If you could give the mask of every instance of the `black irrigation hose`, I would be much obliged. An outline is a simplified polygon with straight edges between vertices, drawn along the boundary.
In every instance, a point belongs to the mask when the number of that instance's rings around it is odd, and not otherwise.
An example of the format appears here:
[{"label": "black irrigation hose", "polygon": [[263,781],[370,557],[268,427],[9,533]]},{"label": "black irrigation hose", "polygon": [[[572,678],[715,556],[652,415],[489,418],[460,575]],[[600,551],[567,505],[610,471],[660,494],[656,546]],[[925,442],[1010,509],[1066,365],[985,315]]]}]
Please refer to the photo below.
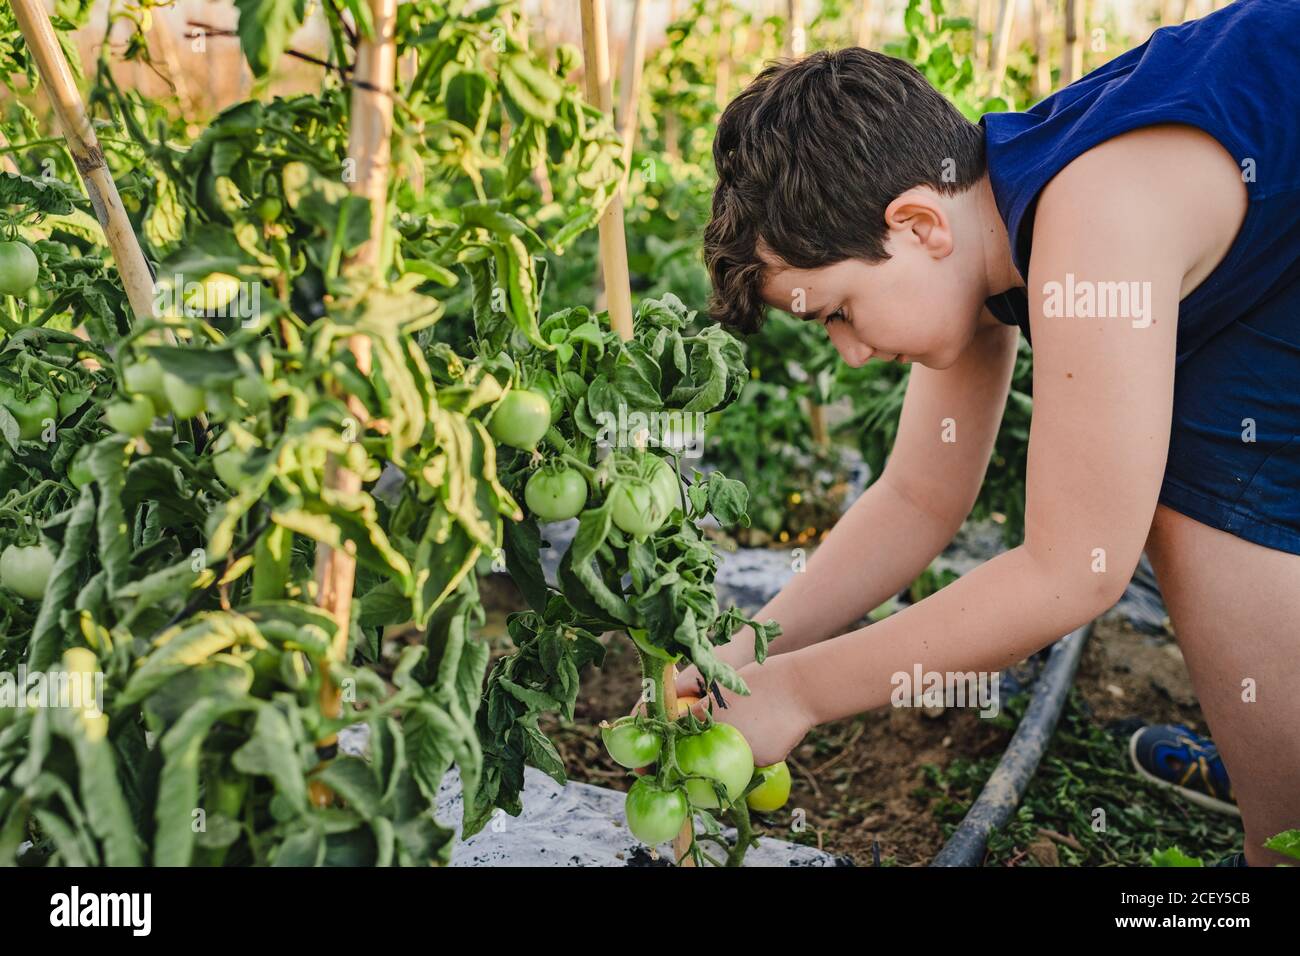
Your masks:
[{"label": "black irrigation hose", "polygon": [[981,865],[990,833],[1005,824],[1019,803],[1050,741],[1073,682],[1083,647],[1093,628],[1093,622],[1089,622],[1052,645],[1048,660],[1034,687],[1032,700],[1001,760],[961,823],[930,865],[934,867],[964,867]]}]

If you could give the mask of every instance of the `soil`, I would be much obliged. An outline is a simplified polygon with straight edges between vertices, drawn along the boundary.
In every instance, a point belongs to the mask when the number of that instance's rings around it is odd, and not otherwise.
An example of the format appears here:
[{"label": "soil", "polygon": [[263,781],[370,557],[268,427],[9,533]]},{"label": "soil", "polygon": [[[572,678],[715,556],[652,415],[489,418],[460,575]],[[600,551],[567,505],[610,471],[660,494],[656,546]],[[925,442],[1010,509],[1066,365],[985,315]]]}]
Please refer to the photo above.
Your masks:
[{"label": "soil", "polygon": [[[891,708],[816,728],[788,760],[794,781],[790,805],[804,812],[793,828],[786,821],[758,827],[766,835],[815,846],[864,866],[878,860],[902,866],[926,866],[943,844],[946,836],[932,809],[933,790],[925,787],[925,767],[944,768],[958,758],[976,759],[998,755],[1006,746],[1011,732],[980,718],[973,709],[950,709],[931,717],[919,710]],[[1184,723],[1206,732],[1185,667],[1171,634],[1140,634],[1115,613],[1098,621],[1080,664],[1075,688],[1101,725],[1135,721]],[[541,725],[560,751],[573,779],[625,790],[632,779],[606,756],[596,727],[603,718],[628,712],[639,681],[639,664],[629,641],[611,638],[604,668],[584,674],[574,724],[547,719]]]}]

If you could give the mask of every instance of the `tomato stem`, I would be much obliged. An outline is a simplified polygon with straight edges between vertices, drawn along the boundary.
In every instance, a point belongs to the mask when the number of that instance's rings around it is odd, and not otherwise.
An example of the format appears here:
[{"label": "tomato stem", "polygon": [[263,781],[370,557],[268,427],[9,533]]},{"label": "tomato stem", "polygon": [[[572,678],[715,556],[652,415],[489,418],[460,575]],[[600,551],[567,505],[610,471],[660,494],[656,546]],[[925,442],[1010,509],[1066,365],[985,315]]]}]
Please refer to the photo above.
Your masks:
[{"label": "tomato stem", "polygon": [[746,852],[750,847],[757,842],[751,823],[747,804],[744,797],[739,797],[728,810],[728,816],[737,830],[737,838],[735,844],[728,851],[726,863],[726,867],[740,867]]}]

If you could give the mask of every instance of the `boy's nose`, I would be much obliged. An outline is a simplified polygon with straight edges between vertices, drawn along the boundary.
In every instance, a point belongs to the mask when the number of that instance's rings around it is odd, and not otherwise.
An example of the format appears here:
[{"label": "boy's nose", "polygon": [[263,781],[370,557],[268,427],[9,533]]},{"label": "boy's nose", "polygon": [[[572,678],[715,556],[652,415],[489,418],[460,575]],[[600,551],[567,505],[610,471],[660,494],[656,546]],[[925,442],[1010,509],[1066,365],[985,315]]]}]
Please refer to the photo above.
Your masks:
[{"label": "boy's nose", "polygon": [[874,349],[858,340],[848,329],[832,326],[827,329],[830,340],[845,363],[855,368],[859,367],[866,363],[874,353]]},{"label": "boy's nose", "polygon": [[874,354],[875,350],[871,347],[851,338],[846,341],[835,342],[837,350],[846,364],[854,368],[862,367]]}]

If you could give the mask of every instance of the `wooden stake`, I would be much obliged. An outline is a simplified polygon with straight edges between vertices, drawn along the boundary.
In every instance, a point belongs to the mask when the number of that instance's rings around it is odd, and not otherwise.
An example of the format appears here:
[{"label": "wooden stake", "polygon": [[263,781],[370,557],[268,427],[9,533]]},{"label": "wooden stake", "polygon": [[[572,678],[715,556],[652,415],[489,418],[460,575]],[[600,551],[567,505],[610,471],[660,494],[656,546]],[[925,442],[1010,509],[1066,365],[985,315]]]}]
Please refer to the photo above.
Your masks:
[{"label": "wooden stake", "polygon": [[1000,0],[1000,4],[996,29],[991,54],[990,96],[1000,96],[1005,76],[1010,39],[1014,18],[1015,4],[1016,0]]},{"label": "wooden stake", "polygon": [[[626,340],[632,338],[632,314],[622,195],[618,190],[598,222],[599,243],[605,294],[612,328]],[[581,11],[587,100],[608,116],[613,108],[608,47],[608,32],[604,0],[581,0]]]},{"label": "wooden stake", "polygon": [[1083,72],[1083,56],[1082,39],[1085,32],[1085,0],[1065,0],[1065,36],[1061,77],[1061,85],[1066,86],[1080,78]]},{"label": "wooden stake", "polygon": [[[680,137],[679,120],[675,112],[669,112],[664,121],[663,134],[667,154],[671,159],[676,160],[680,158],[680,150],[679,141]],[[672,25],[678,18],[678,0],[669,0],[667,23]]]},{"label": "wooden stake", "polygon": [[45,90],[113,256],[133,313],[140,319],[152,317],[154,309],[153,277],[125,211],[70,69],[42,0],[11,0],[11,6],[38,70]]},{"label": "wooden stake", "polygon": [[1032,92],[1035,97],[1040,99],[1049,95],[1052,89],[1050,51],[1054,5],[1053,0],[1033,0],[1035,63]]},{"label": "wooden stake", "polygon": [[719,13],[719,32],[717,50],[718,63],[715,80],[715,102],[719,111],[724,110],[730,98],[732,55],[731,47],[734,30],[734,12],[729,5],[724,4]]},{"label": "wooden stake", "polygon": [[807,47],[804,8],[803,0],[787,0],[787,30],[785,48],[785,55],[790,58],[799,59],[805,54]]},{"label": "wooden stake", "polygon": [[173,86],[182,110],[187,116],[192,117],[197,113],[197,103],[192,97],[188,82],[172,32],[172,24],[157,11],[152,18],[152,25],[145,40],[155,40],[167,70],[168,78]]},{"label": "wooden stake", "polygon": [[859,14],[856,45],[864,49],[870,49],[873,37],[873,7],[872,0],[863,0]]},{"label": "wooden stake", "polygon": [[977,67],[982,63],[986,63],[988,43],[986,28],[987,13],[990,0],[975,0],[972,18],[973,26],[973,56]]},{"label": "wooden stake", "polygon": [[10,143],[1,131],[0,134],[0,151],[0,167],[3,171],[13,175],[21,174],[14,158],[14,154],[8,151]]},{"label": "wooden stake", "polygon": [[629,37],[625,51],[625,60],[620,89],[620,102],[617,117],[623,144],[623,159],[625,167],[622,190],[625,195],[630,176],[633,153],[639,125],[639,106],[646,46],[646,31],[645,27],[647,0],[634,0]]},{"label": "wooden stake", "polygon": [[[348,267],[360,275],[379,280],[383,264],[381,255],[387,216],[396,57],[395,35],[397,0],[368,0],[375,37],[359,41],[353,78],[348,156],[355,166],[350,191],[369,200],[371,211],[370,237],[349,259]],[[353,554],[321,545],[316,548],[316,605],[329,612],[337,625],[330,660],[345,660],[350,630],[356,561]],[[361,489],[360,476],[347,470],[333,456],[327,464],[326,483],[332,489],[353,494]],[[324,716],[336,719],[342,712],[340,692],[326,671],[322,676],[319,700]],[[352,336],[347,343],[363,376],[371,370],[370,342],[365,336]],[[310,794],[317,805],[327,805],[333,799],[328,787],[313,781]],[[337,744],[336,734],[318,742],[318,751],[329,754]],[[364,424],[364,410],[357,401],[349,400],[350,409],[360,424]]]},{"label": "wooden stake", "polygon": [[[625,341],[633,337],[630,284],[628,269],[621,190],[616,195],[599,222],[602,271],[612,327]],[[612,103],[608,49],[608,34],[604,0],[581,0],[581,15],[587,100],[608,116]],[[693,866],[688,850],[693,834],[693,822],[689,818],[674,841],[675,853],[681,866]],[[675,665],[665,664],[662,681],[665,706],[669,715],[676,713]]]}]

